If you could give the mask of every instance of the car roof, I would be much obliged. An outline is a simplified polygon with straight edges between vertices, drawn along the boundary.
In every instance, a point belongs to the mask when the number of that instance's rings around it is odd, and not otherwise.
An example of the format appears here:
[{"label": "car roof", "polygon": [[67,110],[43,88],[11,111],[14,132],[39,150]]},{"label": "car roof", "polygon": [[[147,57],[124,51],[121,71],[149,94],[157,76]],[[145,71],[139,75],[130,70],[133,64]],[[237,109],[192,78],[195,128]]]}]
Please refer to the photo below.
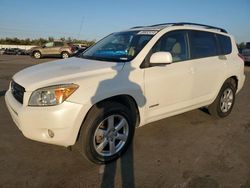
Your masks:
[{"label": "car roof", "polygon": [[176,23],[164,23],[152,25],[146,26],[138,26],[130,28],[129,30],[148,30],[159,31],[168,27],[177,26],[186,26],[193,27],[197,29],[197,28],[201,28],[205,29],[218,31],[226,34],[228,33],[225,29],[218,27],[202,24],[186,22],[180,22]]}]

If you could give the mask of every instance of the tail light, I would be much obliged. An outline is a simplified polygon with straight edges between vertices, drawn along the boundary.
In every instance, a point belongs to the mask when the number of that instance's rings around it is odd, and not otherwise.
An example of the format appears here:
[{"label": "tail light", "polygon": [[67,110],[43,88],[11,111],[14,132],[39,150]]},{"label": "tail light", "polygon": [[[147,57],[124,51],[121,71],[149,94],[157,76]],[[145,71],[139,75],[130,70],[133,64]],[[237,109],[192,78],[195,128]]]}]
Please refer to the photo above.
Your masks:
[{"label": "tail light", "polygon": [[70,47],[70,51],[73,52],[74,52],[74,47]]},{"label": "tail light", "polygon": [[244,62],[245,60],[244,56],[239,53],[238,54],[238,55]]}]

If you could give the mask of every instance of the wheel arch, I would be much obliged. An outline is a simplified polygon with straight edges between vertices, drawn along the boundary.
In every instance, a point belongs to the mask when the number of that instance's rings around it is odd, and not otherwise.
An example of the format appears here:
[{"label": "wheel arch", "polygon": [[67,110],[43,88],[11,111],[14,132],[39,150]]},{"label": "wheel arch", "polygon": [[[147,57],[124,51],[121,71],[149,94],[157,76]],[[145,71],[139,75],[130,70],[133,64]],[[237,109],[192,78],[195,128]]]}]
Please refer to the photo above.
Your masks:
[{"label": "wheel arch", "polygon": [[[207,106],[209,113],[210,114],[216,118],[222,118],[227,116],[231,113],[232,107],[231,107],[225,111],[222,110],[225,108],[220,106],[221,105],[221,101],[222,93],[224,93],[225,90],[222,90],[224,86],[224,89],[228,87],[227,85],[231,85],[229,86],[233,88],[233,90],[234,90],[232,95],[234,96],[231,104],[233,107],[234,103],[234,100],[236,93],[238,85],[238,80],[237,76],[233,75],[225,79],[225,80],[221,85],[220,83],[220,87],[217,93],[215,98],[214,98],[212,103]],[[223,109],[221,109],[222,107]]]},{"label": "wheel arch", "polygon": [[122,95],[117,95],[107,98],[101,100],[92,105],[87,111],[87,112],[84,118],[83,119],[81,126],[79,128],[75,142],[76,143],[79,138],[80,132],[85,121],[91,110],[96,106],[101,103],[109,101],[111,102],[113,101],[122,104],[127,107],[131,110],[133,115],[136,115],[133,117],[135,121],[135,126],[138,127],[140,123],[141,119],[140,111],[138,107],[138,105],[135,99],[135,98],[130,95],[126,94],[120,94]]},{"label": "wheel arch", "polygon": [[237,76],[234,75],[234,76],[229,77],[224,83],[228,80],[231,80],[231,82],[234,86],[237,92],[238,86],[238,80]]},{"label": "wheel arch", "polygon": [[213,100],[212,98],[211,103],[214,102],[220,91],[222,87],[226,82],[231,82],[235,87],[237,92],[238,84],[238,77],[235,75],[231,75],[229,76],[226,78],[225,78],[223,82],[219,84],[218,89],[217,89],[215,94],[214,95]]},{"label": "wheel arch", "polygon": [[62,55],[63,53],[67,53],[69,56],[70,53],[66,50],[62,50],[60,54]]},{"label": "wheel arch", "polygon": [[40,50],[34,50],[33,52],[32,50],[32,55],[33,57],[35,53],[38,52],[41,54],[42,57],[42,54]]}]

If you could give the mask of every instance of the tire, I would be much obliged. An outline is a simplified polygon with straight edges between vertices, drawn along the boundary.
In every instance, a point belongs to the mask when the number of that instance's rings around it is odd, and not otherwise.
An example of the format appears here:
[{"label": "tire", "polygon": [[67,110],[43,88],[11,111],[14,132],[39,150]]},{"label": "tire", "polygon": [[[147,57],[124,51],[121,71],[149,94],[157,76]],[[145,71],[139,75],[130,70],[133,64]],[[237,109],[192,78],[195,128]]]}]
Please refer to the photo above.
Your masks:
[{"label": "tire", "polygon": [[36,51],[33,53],[33,57],[37,59],[40,59],[41,57],[41,53],[38,51]]},{"label": "tire", "polygon": [[[127,149],[133,138],[135,127],[136,122],[132,117],[131,111],[125,106],[119,103],[115,102],[103,102],[92,107],[85,120],[81,128],[79,138],[76,145],[81,154],[86,158],[92,162],[99,164],[107,163],[116,159],[122,155]],[[113,123],[114,126],[112,126],[112,121]]]},{"label": "tire", "polygon": [[63,52],[62,51],[61,56],[63,59],[69,58],[69,53],[67,52]]},{"label": "tire", "polygon": [[217,118],[223,118],[229,115],[231,112],[233,108],[235,100],[236,86],[235,81],[232,79],[228,79],[223,85],[218,95],[215,100],[212,104],[208,106],[208,110],[211,115]]}]

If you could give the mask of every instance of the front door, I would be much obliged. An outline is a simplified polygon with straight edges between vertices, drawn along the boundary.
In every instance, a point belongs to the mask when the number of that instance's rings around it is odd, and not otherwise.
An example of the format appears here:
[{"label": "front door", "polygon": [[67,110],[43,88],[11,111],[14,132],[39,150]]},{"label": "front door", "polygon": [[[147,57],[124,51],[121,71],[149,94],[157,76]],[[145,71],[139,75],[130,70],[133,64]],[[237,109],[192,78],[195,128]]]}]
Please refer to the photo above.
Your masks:
[{"label": "front door", "polygon": [[151,51],[146,58],[145,61],[149,61],[151,54],[161,51],[166,51],[171,53],[173,58],[173,63],[168,65],[160,66],[156,66],[150,67],[145,68],[145,85],[146,107],[146,119],[150,122],[161,118],[178,110],[186,107],[190,105],[190,100],[192,99],[193,81],[193,74],[194,74],[192,62],[190,59],[190,55],[188,43],[188,37],[186,31],[175,31],[166,34],[155,44]]},{"label": "front door", "polygon": [[54,42],[49,42],[45,44],[42,50],[41,50],[43,55],[52,55],[53,54]]}]

